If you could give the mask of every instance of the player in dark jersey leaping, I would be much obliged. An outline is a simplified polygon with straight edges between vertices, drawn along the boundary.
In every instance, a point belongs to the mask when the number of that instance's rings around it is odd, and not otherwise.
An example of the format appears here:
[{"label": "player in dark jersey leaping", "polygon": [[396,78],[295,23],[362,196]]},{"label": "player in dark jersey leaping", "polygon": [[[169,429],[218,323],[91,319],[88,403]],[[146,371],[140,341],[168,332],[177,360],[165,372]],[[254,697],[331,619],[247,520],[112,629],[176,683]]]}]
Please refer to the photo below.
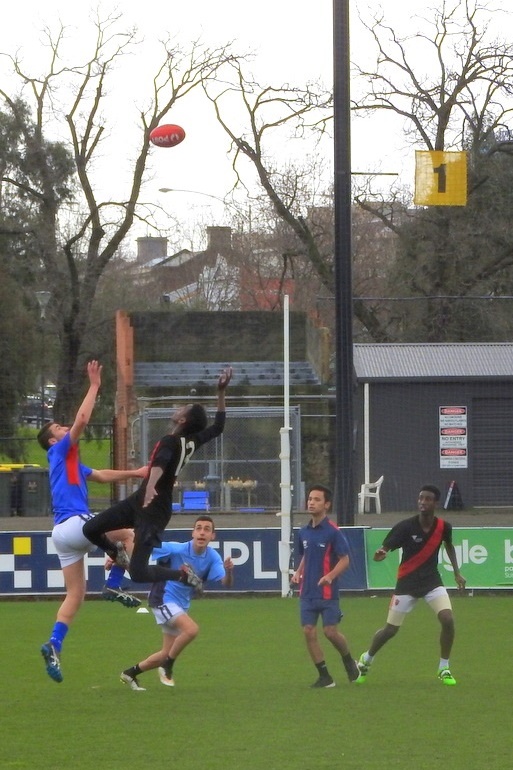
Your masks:
[{"label": "player in dark jersey leaping", "polygon": [[362,678],[366,676],[375,655],[399,630],[407,613],[413,609],[419,598],[424,598],[436,614],[441,626],[438,677],[444,685],[455,685],[456,681],[452,675],[449,666],[449,659],[454,639],[454,622],[451,602],[438,570],[438,553],[443,542],[453,570],[455,581],[461,591],[465,588],[466,580],[460,573],[452,540],[452,525],[434,515],[440,496],[439,488],[427,484],[420,489],[418,500],[419,514],[396,524],[386,536],[382,546],[374,554],[374,561],[383,561],[389,552],[402,547],[402,555],[394,594],[392,598],[386,624],[375,633],[368,651],[361,655],[358,664]]},{"label": "player in dark jersey leaping", "polygon": [[190,404],[179,408],[172,414],[172,430],[158,441],[151,454],[148,475],[137,492],[94,517],[84,525],[83,532],[89,540],[110,555],[114,553],[113,544],[105,534],[120,528],[119,522],[123,522],[123,527],[133,527],[135,534],[134,546],[130,560],[129,574],[134,582],[151,583],[164,580],[177,580],[196,587],[200,581],[193,571],[186,568],[175,570],[159,565],[149,566],[152,549],[161,545],[161,534],[169,522],[172,510],[172,492],[177,475],[198,448],[223,432],[225,421],[225,392],[232,376],[232,370],[229,366],[220,375],[217,388],[218,397],[217,410],[214,423],[208,427],[205,409],[199,404]]}]

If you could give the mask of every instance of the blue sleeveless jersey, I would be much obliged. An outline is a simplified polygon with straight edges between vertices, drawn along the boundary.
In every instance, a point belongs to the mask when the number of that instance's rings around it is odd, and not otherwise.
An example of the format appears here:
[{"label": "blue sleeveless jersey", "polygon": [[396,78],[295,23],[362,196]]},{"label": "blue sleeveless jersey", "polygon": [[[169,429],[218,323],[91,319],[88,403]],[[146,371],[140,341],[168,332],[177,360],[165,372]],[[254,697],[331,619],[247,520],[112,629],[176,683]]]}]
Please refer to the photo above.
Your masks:
[{"label": "blue sleeveless jersey", "polygon": [[89,513],[87,479],[93,470],[80,462],[78,443],[72,445],[69,433],[65,437],[49,448],[47,454],[49,465],[49,477],[54,518],[54,523],[58,524],[73,516],[82,514]]}]

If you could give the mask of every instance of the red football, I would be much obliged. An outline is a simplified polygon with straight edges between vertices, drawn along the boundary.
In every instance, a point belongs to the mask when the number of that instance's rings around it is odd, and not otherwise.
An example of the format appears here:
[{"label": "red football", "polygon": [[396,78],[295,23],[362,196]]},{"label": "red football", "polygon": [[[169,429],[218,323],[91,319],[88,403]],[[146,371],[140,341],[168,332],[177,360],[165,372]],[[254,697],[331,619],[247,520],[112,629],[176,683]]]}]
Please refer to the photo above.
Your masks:
[{"label": "red football", "polygon": [[151,131],[149,138],[152,143],[157,146],[167,148],[176,146],[184,140],[185,136],[185,132],[183,128],[177,125],[171,124],[167,124],[158,126]]}]

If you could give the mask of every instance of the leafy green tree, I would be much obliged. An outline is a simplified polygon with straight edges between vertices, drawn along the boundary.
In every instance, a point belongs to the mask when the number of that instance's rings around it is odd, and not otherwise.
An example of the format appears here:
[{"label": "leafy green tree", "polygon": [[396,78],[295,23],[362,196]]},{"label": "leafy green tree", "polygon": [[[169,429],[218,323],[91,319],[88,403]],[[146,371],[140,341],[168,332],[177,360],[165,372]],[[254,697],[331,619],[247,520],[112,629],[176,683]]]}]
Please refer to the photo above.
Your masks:
[{"label": "leafy green tree", "polygon": [[2,266],[0,266],[0,327],[2,331],[0,338],[0,401],[2,405],[0,412],[0,438],[2,442],[0,452],[17,459],[17,448],[11,443],[4,444],[4,440],[14,436],[19,415],[19,404],[28,391],[34,387],[36,376],[33,352],[38,342],[31,313],[24,305],[22,293],[16,283]]},{"label": "leafy green tree", "polygon": [[471,157],[471,178],[474,185],[465,208],[451,209],[439,207],[417,211],[402,224],[397,242],[398,253],[389,275],[389,293],[414,299],[396,307],[394,337],[405,341],[498,341],[510,338],[511,299],[513,284],[513,238],[510,225],[510,213],[513,206],[513,157],[505,153],[495,153],[486,157]]},{"label": "leafy green tree", "polygon": [[[30,153],[26,152],[23,139],[20,135],[19,124],[12,114],[0,111],[0,171],[3,181],[0,187],[0,326],[2,330],[0,341],[0,399],[2,403],[0,422],[0,436],[3,440],[2,453],[16,460],[21,459],[20,446],[11,440],[15,434],[20,413],[20,404],[27,394],[35,389],[41,364],[41,350],[39,332],[36,321],[35,298],[28,288],[35,285],[36,276],[40,269],[34,256],[36,249],[34,213],[22,192],[20,194],[10,180],[21,179],[32,164]],[[18,113],[28,120],[28,110],[22,101],[18,100],[15,105]]]}]

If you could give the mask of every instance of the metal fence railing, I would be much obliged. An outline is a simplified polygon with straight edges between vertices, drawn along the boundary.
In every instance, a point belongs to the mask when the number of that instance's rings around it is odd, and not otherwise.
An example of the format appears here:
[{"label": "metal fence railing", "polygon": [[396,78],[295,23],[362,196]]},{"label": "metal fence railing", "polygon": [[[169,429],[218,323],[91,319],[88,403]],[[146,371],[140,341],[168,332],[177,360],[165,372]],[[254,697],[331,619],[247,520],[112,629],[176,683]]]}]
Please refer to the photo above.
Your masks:
[{"label": "metal fence railing", "polygon": [[[283,407],[231,407],[223,434],[202,447],[181,472],[176,487],[176,504],[181,506],[184,492],[204,490],[208,495],[208,505],[212,510],[266,511],[279,510],[281,506],[281,489],[280,430],[283,426],[284,418]],[[154,445],[169,429],[169,408],[147,408],[142,411],[139,423],[140,434],[141,462],[146,462]],[[301,420],[299,407],[291,407],[290,412],[291,480],[293,491],[293,507],[298,503],[301,489]],[[214,410],[208,408],[209,420],[214,418]]]}]

